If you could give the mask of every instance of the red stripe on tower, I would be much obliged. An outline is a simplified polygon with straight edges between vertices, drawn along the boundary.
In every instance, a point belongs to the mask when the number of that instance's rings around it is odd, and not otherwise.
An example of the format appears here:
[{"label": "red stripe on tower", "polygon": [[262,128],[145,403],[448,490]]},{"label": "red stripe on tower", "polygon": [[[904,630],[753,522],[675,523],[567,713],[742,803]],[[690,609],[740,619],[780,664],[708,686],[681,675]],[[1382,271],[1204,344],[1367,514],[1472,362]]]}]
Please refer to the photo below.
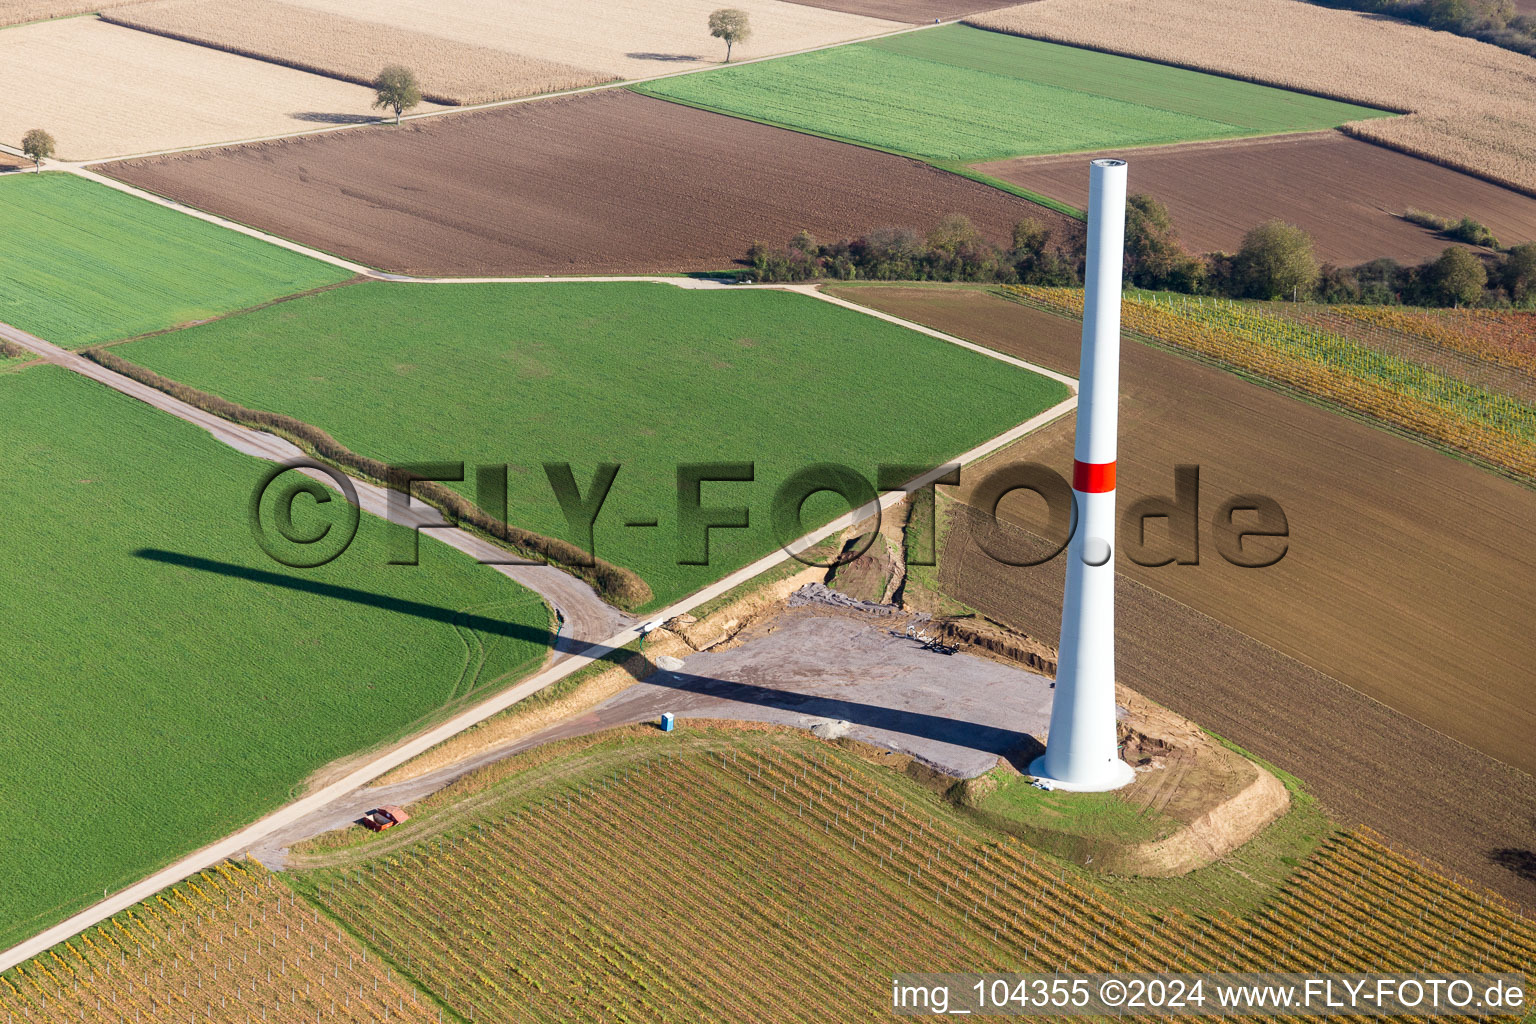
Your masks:
[{"label": "red stripe on tower", "polygon": [[1074,460],[1072,488],[1081,493],[1102,493],[1114,491],[1116,486],[1116,463],[1087,463]]}]

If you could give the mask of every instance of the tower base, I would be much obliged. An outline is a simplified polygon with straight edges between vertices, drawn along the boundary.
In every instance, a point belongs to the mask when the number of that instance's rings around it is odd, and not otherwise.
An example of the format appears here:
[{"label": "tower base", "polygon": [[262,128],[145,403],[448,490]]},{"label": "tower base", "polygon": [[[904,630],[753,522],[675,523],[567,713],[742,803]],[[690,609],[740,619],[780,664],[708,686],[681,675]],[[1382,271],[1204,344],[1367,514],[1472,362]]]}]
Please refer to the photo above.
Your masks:
[{"label": "tower base", "polygon": [[1046,766],[1046,756],[1042,755],[1029,764],[1029,774],[1035,778],[1050,781],[1052,788],[1072,792],[1106,792],[1116,790],[1130,784],[1135,778],[1135,770],[1122,760],[1116,759],[1105,764],[1098,774],[1085,780],[1064,781],[1052,777]]}]

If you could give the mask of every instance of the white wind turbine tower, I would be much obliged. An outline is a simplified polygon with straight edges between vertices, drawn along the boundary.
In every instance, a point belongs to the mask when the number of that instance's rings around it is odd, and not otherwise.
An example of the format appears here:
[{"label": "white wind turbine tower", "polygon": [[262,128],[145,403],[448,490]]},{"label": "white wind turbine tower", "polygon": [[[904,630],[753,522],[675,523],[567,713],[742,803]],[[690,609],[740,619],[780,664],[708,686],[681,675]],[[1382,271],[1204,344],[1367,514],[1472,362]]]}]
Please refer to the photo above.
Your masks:
[{"label": "white wind turbine tower", "polygon": [[1114,624],[1115,479],[1122,267],[1124,240],[1127,166],[1124,160],[1091,160],[1084,315],[1073,480],[1076,516],[1069,544],[1057,676],[1046,752],[1031,764],[1030,773],[1064,790],[1094,792],[1118,789],[1134,779],[1134,772],[1118,755],[1115,694]]}]

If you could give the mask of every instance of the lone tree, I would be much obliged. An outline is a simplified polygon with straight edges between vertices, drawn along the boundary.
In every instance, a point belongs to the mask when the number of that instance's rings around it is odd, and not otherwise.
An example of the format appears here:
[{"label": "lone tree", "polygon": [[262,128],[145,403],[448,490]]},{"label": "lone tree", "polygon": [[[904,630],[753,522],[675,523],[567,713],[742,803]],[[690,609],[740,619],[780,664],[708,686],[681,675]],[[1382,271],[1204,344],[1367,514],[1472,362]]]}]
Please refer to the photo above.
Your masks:
[{"label": "lone tree", "polygon": [[1278,220],[1270,220],[1249,231],[1235,260],[1238,277],[1247,296],[1262,299],[1273,299],[1288,295],[1296,296],[1303,292],[1310,293],[1319,275],[1319,266],[1314,256],[1311,237],[1302,229]]},{"label": "lone tree", "polygon": [[44,130],[35,128],[27,132],[23,138],[22,147],[23,153],[28,157],[34,160],[35,171],[40,171],[40,161],[53,156],[55,152],[55,141],[51,135]]},{"label": "lone tree", "polygon": [[376,98],[372,107],[393,110],[396,124],[400,123],[401,114],[423,101],[419,83],[411,69],[397,65],[389,65],[380,71],[375,82]]},{"label": "lone tree", "polygon": [[744,42],[751,36],[751,29],[748,14],[745,10],[726,8],[714,11],[709,17],[709,28],[712,36],[724,40],[727,46],[726,63],[730,62],[733,45],[738,42]]}]

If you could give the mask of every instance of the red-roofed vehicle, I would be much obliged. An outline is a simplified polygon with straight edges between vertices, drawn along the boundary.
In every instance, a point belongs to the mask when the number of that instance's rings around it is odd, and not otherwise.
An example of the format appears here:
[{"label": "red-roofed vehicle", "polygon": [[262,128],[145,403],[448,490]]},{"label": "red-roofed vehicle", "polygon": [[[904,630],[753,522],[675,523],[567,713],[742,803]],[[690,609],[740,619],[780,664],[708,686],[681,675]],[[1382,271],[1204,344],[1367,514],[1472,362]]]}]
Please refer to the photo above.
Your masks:
[{"label": "red-roofed vehicle", "polygon": [[409,814],[399,807],[392,805],[386,805],[366,813],[361,820],[362,824],[367,828],[373,831],[383,831],[409,820]]}]

